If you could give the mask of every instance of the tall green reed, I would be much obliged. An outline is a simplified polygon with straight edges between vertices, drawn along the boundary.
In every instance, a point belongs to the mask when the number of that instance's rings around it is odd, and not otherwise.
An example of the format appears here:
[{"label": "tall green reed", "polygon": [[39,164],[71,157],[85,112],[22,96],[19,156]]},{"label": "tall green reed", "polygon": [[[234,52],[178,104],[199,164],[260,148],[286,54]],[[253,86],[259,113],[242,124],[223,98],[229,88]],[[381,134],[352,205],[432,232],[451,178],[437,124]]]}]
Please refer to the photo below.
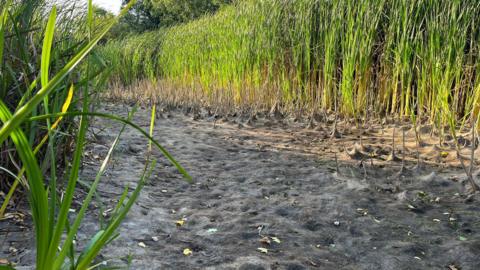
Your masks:
[{"label": "tall green reed", "polygon": [[[370,112],[380,115],[410,116],[416,119],[427,118],[438,125],[448,125],[444,113],[450,109],[457,120],[469,118],[476,108],[474,97],[478,96],[478,67],[480,60],[478,53],[480,13],[480,4],[474,0],[458,1],[409,0],[327,1],[304,0],[296,1],[282,1],[276,0],[254,1],[241,1],[214,14],[186,24],[109,42],[99,52],[111,62],[113,79],[127,85],[143,79],[159,81],[176,86],[182,97],[213,105],[227,102],[233,106],[255,106],[266,109],[277,103],[286,110],[332,110],[338,104],[338,110],[346,116],[358,118]],[[152,45],[150,50],[137,50],[141,43]]]}]

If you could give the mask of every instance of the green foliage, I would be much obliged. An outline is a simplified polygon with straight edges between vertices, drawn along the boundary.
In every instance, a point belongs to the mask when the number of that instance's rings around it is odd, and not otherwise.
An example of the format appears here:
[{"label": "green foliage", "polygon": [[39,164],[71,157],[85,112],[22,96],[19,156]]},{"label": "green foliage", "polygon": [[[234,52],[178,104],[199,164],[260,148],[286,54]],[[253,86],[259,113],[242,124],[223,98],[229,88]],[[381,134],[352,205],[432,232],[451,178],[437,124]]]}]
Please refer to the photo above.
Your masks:
[{"label": "green foliage", "polygon": [[123,19],[123,23],[128,24],[134,31],[139,32],[158,28],[171,26],[177,24],[187,22],[207,14],[215,12],[224,5],[232,2],[232,0],[151,0],[139,0],[128,15]]},{"label": "green foliage", "polygon": [[[115,213],[104,228],[95,235],[83,251],[79,252],[75,250],[74,240],[102,176],[123,131],[116,138],[77,214],[73,215],[70,211],[73,207],[73,198],[76,190],[88,123],[88,117],[96,116],[118,121],[137,129],[149,139],[154,139],[139,127],[130,122],[131,116],[127,119],[122,119],[115,116],[89,112],[90,104],[88,97],[93,93],[91,86],[94,57],[88,57],[93,49],[117,21],[118,18],[112,18],[96,33],[92,30],[95,25],[93,7],[90,0],[84,25],[86,36],[80,41],[68,40],[67,55],[62,55],[62,41],[57,40],[58,35],[77,38],[81,32],[71,31],[79,28],[66,28],[65,33],[59,26],[65,27],[71,20],[63,21],[58,15],[56,7],[52,8],[45,27],[41,16],[48,10],[37,1],[2,2],[0,13],[0,55],[4,56],[1,67],[3,81],[4,91],[0,101],[0,121],[4,124],[0,129],[0,145],[8,147],[9,159],[12,163],[24,165],[15,180],[24,179],[35,231],[36,249],[36,269],[88,269],[103,247],[115,237],[115,231],[126,216],[153,169],[156,161],[147,159],[143,174],[133,192],[126,189],[117,205]],[[57,126],[64,133],[69,131],[58,125],[64,117],[69,124],[76,115],[81,117],[75,139],[75,148],[70,166],[66,167],[66,182],[57,186],[56,167],[56,152],[65,146],[59,143],[59,136],[55,130]],[[72,112],[73,84],[83,88],[81,112]],[[188,174],[157,141],[151,142],[190,180]],[[51,155],[39,155],[39,151],[48,139],[48,144],[45,151]],[[18,31],[21,23],[26,23],[24,31]],[[41,51],[37,52],[36,48],[39,43],[43,43]],[[16,58],[16,49],[20,49],[20,58]],[[44,121],[46,126],[41,128],[33,124],[41,125]],[[119,15],[124,15],[130,4]],[[38,26],[45,31],[34,31]],[[27,133],[31,134],[32,141],[28,139]],[[30,11],[28,17],[24,17],[26,11]],[[41,170],[46,164],[49,170]],[[37,144],[39,137],[45,138]],[[1,169],[8,171],[5,164]],[[51,125],[52,118],[57,120]],[[5,211],[4,202],[1,211]],[[76,72],[80,67],[83,72]],[[87,63],[81,64],[87,58]],[[25,77],[16,77],[20,74]]]},{"label": "green foliage", "polygon": [[409,116],[413,119],[426,118],[440,125],[445,125],[452,114],[457,121],[479,114],[480,95],[480,2],[473,0],[436,1],[430,0],[371,0],[358,2],[353,0],[325,1],[307,0],[291,1],[269,0],[261,1],[245,0],[225,8],[216,14],[207,16],[186,24],[147,33],[108,43],[100,52],[111,62],[115,79],[125,84],[146,78],[150,80],[163,80],[181,89],[188,89],[193,95],[181,95],[189,98],[195,97],[212,105],[224,103],[240,106],[258,105],[266,110],[276,103],[288,110],[331,110],[337,107],[340,113],[356,118],[372,115],[394,114],[400,116]]}]

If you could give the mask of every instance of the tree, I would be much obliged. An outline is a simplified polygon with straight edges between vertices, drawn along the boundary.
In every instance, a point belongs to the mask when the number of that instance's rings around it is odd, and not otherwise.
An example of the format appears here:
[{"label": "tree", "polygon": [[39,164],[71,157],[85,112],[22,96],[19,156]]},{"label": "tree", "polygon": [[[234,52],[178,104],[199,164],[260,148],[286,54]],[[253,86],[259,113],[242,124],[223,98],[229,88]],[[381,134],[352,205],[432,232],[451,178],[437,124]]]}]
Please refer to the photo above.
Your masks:
[{"label": "tree", "polygon": [[[232,3],[234,0],[139,0],[134,6],[129,13],[123,20],[131,26],[134,30],[139,32],[162,27],[168,27],[180,23],[184,23],[202,16],[209,13],[214,13],[224,5]],[[124,4],[129,1],[124,0]]]}]

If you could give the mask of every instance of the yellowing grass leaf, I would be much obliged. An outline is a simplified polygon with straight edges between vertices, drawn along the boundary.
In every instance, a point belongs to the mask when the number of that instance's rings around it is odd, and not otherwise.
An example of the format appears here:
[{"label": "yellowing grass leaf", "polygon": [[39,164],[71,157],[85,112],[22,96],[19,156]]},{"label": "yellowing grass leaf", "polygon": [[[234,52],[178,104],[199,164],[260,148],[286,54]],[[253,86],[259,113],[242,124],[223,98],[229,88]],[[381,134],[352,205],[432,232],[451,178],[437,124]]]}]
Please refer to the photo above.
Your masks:
[{"label": "yellowing grass leaf", "polygon": [[[67,97],[62,107],[61,112],[63,113],[67,112],[73,98],[74,90],[74,86],[72,85],[69,90]],[[55,129],[63,118],[61,115],[50,128]]]}]

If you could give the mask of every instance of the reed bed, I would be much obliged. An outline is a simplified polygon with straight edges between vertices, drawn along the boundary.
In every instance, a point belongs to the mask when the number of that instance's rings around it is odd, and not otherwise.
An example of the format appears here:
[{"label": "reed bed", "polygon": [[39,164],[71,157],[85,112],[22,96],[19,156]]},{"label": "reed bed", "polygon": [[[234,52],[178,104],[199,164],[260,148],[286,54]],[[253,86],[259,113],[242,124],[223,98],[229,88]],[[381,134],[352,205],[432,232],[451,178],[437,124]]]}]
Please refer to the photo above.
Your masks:
[{"label": "reed bed", "polygon": [[[409,0],[328,1],[308,0],[291,1],[269,0],[257,1],[247,0],[237,2],[217,13],[189,23],[110,42],[99,51],[110,62],[114,82],[128,85],[144,80],[182,86],[177,90],[195,92],[181,96],[199,97],[197,101],[213,105],[229,104],[238,107],[247,106],[266,109],[276,105],[287,111],[335,111],[355,119],[388,115],[418,119],[427,119],[442,126],[453,116],[455,120],[465,120],[471,116],[478,117],[480,106],[480,3],[474,0],[459,1]],[[164,95],[161,90],[169,87],[159,87],[158,96]]]}]

